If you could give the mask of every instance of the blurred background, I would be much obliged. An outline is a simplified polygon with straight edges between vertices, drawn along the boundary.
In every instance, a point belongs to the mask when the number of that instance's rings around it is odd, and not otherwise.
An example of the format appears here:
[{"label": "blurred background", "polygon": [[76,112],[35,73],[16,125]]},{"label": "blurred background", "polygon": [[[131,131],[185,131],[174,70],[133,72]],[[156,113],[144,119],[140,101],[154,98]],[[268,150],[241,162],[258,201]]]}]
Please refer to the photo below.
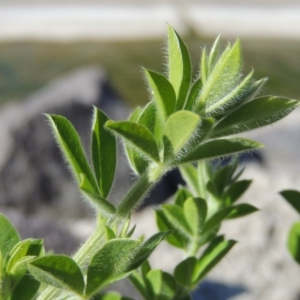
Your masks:
[{"label": "blurred background", "polygon": [[[96,105],[104,110],[114,119],[125,119],[136,104],[142,106],[149,100],[140,66],[164,72],[167,23],[171,24],[186,42],[192,57],[194,73],[198,73],[201,49],[205,46],[210,47],[217,36],[221,34],[224,47],[230,41],[241,38],[244,60],[244,74],[255,68],[255,78],[269,77],[263,93],[300,99],[300,0],[215,0],[205,1],[179,0],[173,1],[157,0],[0,0],[0,211],[8,215],[19,229],[23,237],[45,237],[46,248],[70,254],[93,229],[92,212],[84,205],[53,141],[50,130],[42,113],[60,113],[72,120],[87,146],[90,125],[91,105]],[[239,221],[234,221],[223,228],[226,235],[240,242],[200,288],[196,299],[222,300],[227,299],[250,300],[300,300],[300,269],[292,260],[286,250],[286,238],[289,227],[299,217],[277,194],[283,188],[300,188],[300,113],[297,109],[293,114],[279,123],[248,135],[267,145],[261,153],[263,164],[253,160],[246,168],[245,178],[254,178],[253,186],[244,200],[259,207],[262,211]],[[134,176],[120,160],[115,187],[110,199],[116,202],[127,189]],[[156,232],[152,207],[135,214],[132,221],[138,224],[137,234]],[[174,177],[161,184],[148,202],[154,204],[174,193],[178,178]],[[153,265],[162,265],[171,272],[174,259],[180,258],[180,253],[171,253],[166,244],[157,250],[163,253],[153,258]],[[127,283],[118,288],[129,295],[133,293]],[[120,156],[124,153],[119,146]]]}]

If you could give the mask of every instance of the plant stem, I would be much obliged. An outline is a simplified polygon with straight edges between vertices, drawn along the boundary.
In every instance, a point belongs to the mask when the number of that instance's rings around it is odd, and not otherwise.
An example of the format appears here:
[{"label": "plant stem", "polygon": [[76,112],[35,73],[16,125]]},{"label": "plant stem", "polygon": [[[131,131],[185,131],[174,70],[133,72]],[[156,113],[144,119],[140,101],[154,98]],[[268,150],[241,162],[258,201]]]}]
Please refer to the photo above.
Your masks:
[{"label": "plant stem", "polygon": [[[117,224],[125,218],[126,218],[131,211],[142,201],[145,196],[160,178],[164,172],[164,168],[160,165],[156,165],[149,172],[145,172],[136,182],[129,191],[120,204],[115,215],[112,216],[110,220],[108,220],[109,225]],[[102,231],[97,228],[92,234],[75,254],[73,258],[76,262],[82,269],[86,268],[91,259],[103,245],[105,242],[105,236]],[[58,297],[62,291],[53,287],[49,286],[38,298],[37,300],[43,300],[58,299]]]},{"label": "plant stem", "polygon": [[118,207],[117,210],[115,217],[118,219],[122,219],[127,217],[130,212],[141,202],[146,194],[147,194],[154,184],[154,182],[150,182],[147,172],[145,172],[138,180],[133,186],[131,189],[122,201]]}]

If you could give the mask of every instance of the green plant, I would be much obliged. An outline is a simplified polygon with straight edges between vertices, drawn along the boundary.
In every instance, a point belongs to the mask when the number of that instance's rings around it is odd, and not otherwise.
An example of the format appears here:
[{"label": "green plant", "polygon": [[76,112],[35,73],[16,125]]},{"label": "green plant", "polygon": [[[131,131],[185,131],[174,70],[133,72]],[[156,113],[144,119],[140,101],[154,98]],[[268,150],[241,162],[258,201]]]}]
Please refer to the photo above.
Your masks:
[{"label": "green plant", "polygon": [[[227,156],[244,151],[251,151],[263,146],[258,142],[240,137],[230,137],[235,134],[254,129],[273,123],[289,113],[298,105],[298,101],[285,98],[268,96],[256,98],[266,79],[255,81],[252,72],[242,79],[242,59],[240,41],[228,45],[224,52],[220,52],[220,38],[216,40],[210,52],[203,50],[200,67],[196,79],[192,81],[192,68],[187,48],[177,33],[169,26],[168,31],[168,65],[167,76],[144,68],[145,77],[150,93],[150,100],[144,109],[137,107],[127,121],[111,121],[100,109],[94,108],[93,123],[91,131],[91,163],[83,150],[79,136],[70,122],[62,116],[52,115],[47,116],[57,141],[83,196],[94,208],[97,219],[96,229],[74,256],[26,254],[29,258],[26,264],[34,278],[46,286],[36,298],[40,300],[57,299],[125,299],[116,293],[101,294],[109,284],[130,275],[130,279],[145,299],[190,299],[190,293],[208,272],[231,248],[236,242],[217,235],[222,222],[226,219],[235,218],[254,212],[256,208],[248,204],[235,204],[251,182],[238,179],[241,171],[237,171],[237,160],[233,160],[229,165],[213,165],[203,160]],[[178,166],[188,186],[179,189],[175,196],[174,204],[166,204],[156,211],[157,224],[161,231],[147,240],[131,238],[135,227],[130,228],[130,213],[165,174]],[[129,164],[139,178],[116,207],[108,199],[113,182],[116,163],[116,137],[120,137],[124,142]],[[152,270],[147,260],[155,248],[164,239],[185,252],[184,260],[178,263],[172,275],[160,270]],[[1,271],[5,270],[12,254],[3,250]],[[1,292],[0,299],[11,299],[12,287],[6,293]],[[200,255],[200,248],[207,244],[205,249]],[[5,235],[1,247],[5,245]],[[18,243],[14,240],[11,247]],[[32,299],[24,297],[19,299]]]},{"label": "green plant", "polygon": [[[294,223],[289,232],[288,239],[288,248],[291,255],[296,261],[299,265],[300,263],[300,222],[299,221],[295,223]],[[300,213],[300,192],[296,190],[285,190],[280,192],[281,196],[299,213]]]}]

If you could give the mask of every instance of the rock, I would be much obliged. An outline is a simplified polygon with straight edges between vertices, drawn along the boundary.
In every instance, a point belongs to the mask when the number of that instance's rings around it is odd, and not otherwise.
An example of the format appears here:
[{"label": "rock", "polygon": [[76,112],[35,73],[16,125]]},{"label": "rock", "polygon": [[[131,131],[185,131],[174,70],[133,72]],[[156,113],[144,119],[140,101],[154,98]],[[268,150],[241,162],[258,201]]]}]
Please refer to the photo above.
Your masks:
[{"label": "rock", "polygon": [[[22,231],[23,226],[34,229],[31,234],[39,237],[44,235],[47,243],[51,229],[56,229],[51,224],[57,224],[66,218],[77,219],[85,217],[93,217],[90,208],[82,200],[75,183],[70,174],[59,150],[52,136],[51,129],[43,113],[59,114],[68,118],[73,124],[83,139],[83,144],[87,152],[90,133],[92,109],[92,104],[106,112],[113,119],[120,119],[127,118],[129,108],[120,99],[109,84],[105,74],[102,70],[94,68],[84,68],[55,80],[42,89],[20,102],[7,105],[0,110],[0,138],[1,142],[0,159],[0,206],[14,209],[19,213],[11,215],[13,220]],[[128,175],[128,168],[123,159],[119,159],[117,177],[114,184],[119,187],[112,192],[112,201],[117,201],[129,186],[131,179]],[[35,226],[37,218],[42,219],[50,226]],[[26,238],[30,230],[23,231]],[[24,223],[17,219],[22,216]],[[54,250],[63,250],[56,246]],[[120,156],[122,151],[119,146]]]}]

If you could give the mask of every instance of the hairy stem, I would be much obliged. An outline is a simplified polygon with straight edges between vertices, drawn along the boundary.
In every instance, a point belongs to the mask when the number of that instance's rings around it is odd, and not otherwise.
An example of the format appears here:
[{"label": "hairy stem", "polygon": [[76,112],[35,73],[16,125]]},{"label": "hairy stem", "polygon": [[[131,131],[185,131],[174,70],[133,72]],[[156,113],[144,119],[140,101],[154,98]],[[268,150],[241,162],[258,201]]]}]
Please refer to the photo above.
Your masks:
[{"label": "hairy stem", "polygon": [[[115,213],[108,222],[109,225],[118,224],[125,218],[129,215],[129,214],[144,198],[153,186],[154,186],[164,173],[165,170],[163,166],[159,165],[155,165],[150,171],[144,173],[135,183],[121,202],[117,209],[116,215]],[[75,254],[73,258],[81,268],[83,271],[87,268],[88,264],[92,258],[101,248],[105,242],[105,236],[102,231],[97,227],[93,233]],[[37,300],[57,300],[62,292],[61,290],[49,286],[49,287],[45,289],[43,293],[39,296]]]}]

